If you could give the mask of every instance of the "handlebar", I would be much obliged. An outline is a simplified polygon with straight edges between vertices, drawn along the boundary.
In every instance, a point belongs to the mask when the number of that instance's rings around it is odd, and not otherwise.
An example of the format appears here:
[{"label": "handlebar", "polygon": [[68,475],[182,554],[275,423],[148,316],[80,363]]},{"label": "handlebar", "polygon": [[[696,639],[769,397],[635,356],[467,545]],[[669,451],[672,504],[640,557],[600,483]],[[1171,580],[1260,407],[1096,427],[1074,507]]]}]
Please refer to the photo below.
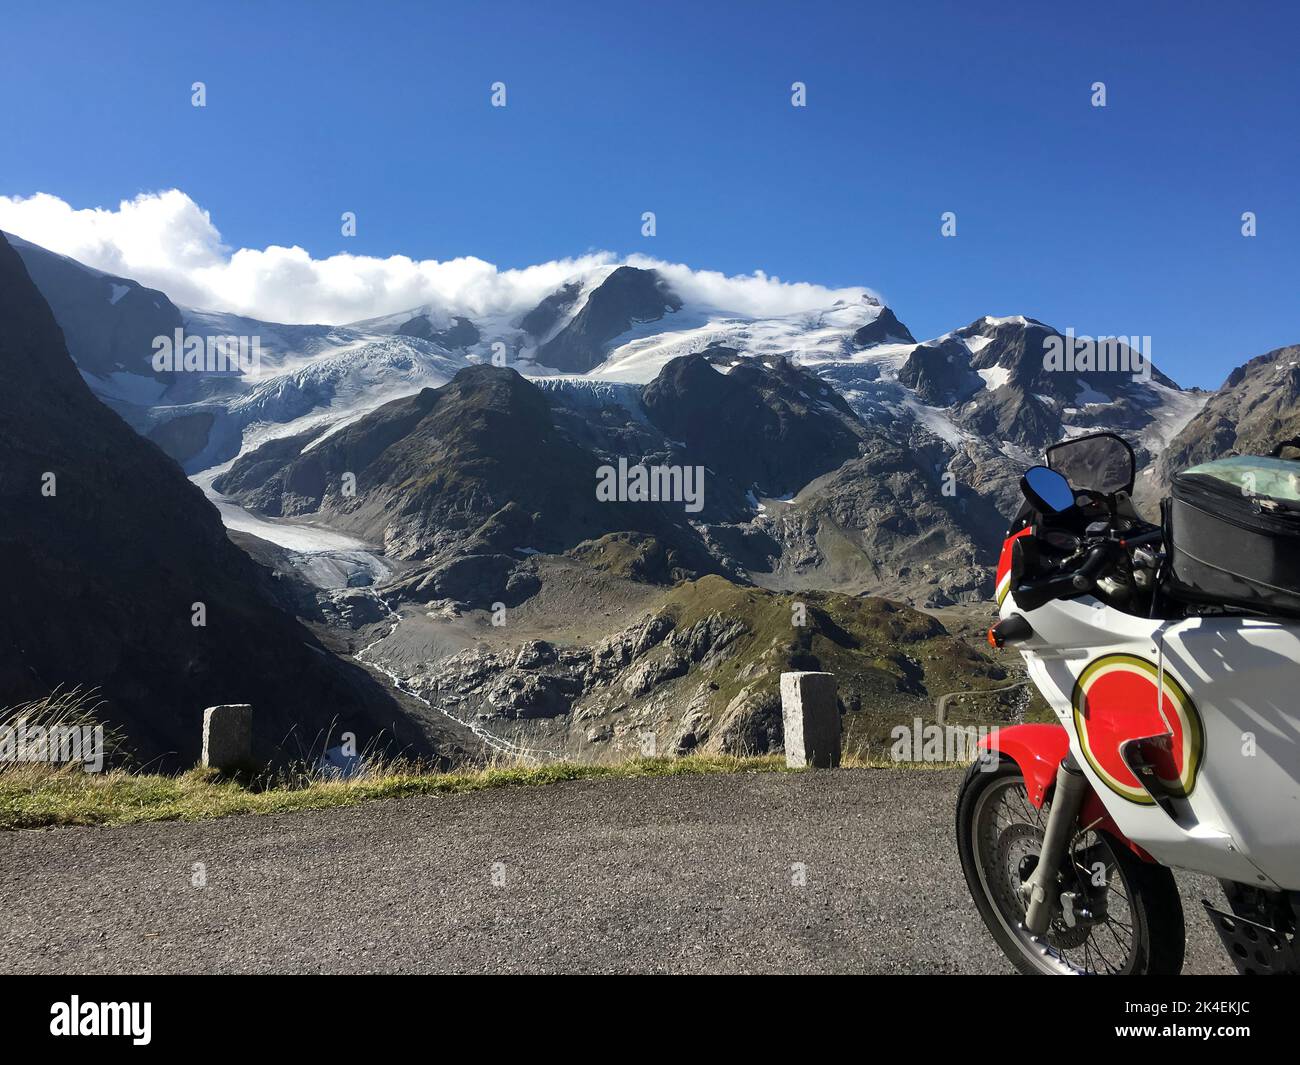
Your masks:
[{"label": "handlebar", "polygon": [[1147,542],[1148,534],[1125,540],[1103,540],[1091,547],[1080,564],[1070,572],[1054,575],[1035,581],[1026,581],[1012,590],[1016,605],[1025,610],[1034,610],[1052,600],[1075,597],[1091,591],[1095,588],[1097,579],[1114,558],[1118,548]]}]

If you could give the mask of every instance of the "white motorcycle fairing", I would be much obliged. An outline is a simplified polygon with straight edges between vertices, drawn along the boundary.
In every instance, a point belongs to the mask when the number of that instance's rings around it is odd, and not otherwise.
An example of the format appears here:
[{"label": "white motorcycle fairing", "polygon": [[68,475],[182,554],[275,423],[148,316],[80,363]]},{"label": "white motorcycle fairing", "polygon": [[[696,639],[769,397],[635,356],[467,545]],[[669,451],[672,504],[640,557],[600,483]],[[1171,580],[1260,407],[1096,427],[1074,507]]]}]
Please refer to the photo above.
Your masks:
[{"label": "white motorcycle fairing", "polygon": [[[1000,611],[1002,618],[1018,613],[1031,624],[1034,636],[1017,644],[1033,680],[1068,733],[1071,751],[1118,828],[1160,863],[1265,888],[1300,889],[1300,623],[1261,618],[1199,617],[1172,621],[1137,617],[1113,608],[1091,596],[1050,602],[1032,611],[1017,610],[1012,593],[1004,596]],[[1153,756],[1145,774],[1133,763],[1145,754]],[[1163,740],[1133,743],[1157,735]]]}]

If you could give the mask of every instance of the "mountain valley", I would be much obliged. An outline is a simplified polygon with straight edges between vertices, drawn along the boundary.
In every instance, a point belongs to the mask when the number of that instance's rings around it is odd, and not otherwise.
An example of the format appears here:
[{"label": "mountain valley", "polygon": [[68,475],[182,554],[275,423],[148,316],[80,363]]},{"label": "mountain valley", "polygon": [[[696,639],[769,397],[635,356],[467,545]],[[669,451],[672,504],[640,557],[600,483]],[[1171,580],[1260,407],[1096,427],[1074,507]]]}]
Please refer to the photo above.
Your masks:
[{"label": "mountain valley", "polygon": [[[346,672],[368,695],[265,692],[250,677],[277,645],[271,636],[220,684],[179,668],[166,705],[245,701],[276,705],[275,721],[332,712],[397,719],[401,749],[450,761],[512,757],[611,760],[642,749],[760,753],[781,748],[778,673],[791,669],[829,669],[838,675],[850,750],[880,757],[892,725],[932,716],[943,696],[952,721],[1015,720],[1032,710],[1017,658],[974,645],[992,593],[991,573],[1021,475],[1055,439],[1107,428],[1129,438],[1143,467],[1137,497],[1147,507],[1183,464],[1296,435],[1296,347],[1260,356],[1233,373],[1217,394],[1183,388],[1159,370],[1052,369],[1043,355],[1064,334],[1027,316],[985,317],[921,343],[874,293],[794,310],[706,299],[673,269],[616,264],[575,275],[526,307],[425,306],[346,325],[288,325],[177,307],[166,296],[13,239],[14,248],[57,320],[79,373],[62,373],[58,393],[92,393],[136,432],[104,482],[149,482],[141,470],[171,466],[207,560],[257,594],[260,633],[298,627],[328,676]],[[258,337],[262,364],[251,375],[156,372],[149,359],[151,339],[178,329],[202,337]],[[601,470],[702,473],[700,500],[600,498]],[[146,752],[185,748],[182,725],[142,721],[133,709],[120,717]],[[45,668],[23,691],[74,683],[116,685],[116,673]],[[165,518],[141,504],[139,536],[182,563],[166,534],[143,532]],[[40,444],[31,461],[48,466],[53,444]]]}]

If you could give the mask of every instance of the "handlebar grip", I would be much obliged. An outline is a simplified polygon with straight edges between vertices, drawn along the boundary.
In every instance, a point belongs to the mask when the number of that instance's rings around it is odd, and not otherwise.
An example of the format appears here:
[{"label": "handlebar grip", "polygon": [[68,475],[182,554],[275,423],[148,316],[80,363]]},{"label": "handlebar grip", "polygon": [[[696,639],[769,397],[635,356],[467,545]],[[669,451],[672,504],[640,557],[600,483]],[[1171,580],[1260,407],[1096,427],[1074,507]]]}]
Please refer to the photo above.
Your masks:
[{"label": "handlebar grip", "polygon": [[1099,544],[1091,549],[1082,564],[1072,572],[1053,576],[1042,581],[1026,583],[1011,591],[1016,603],[1026,610],[1033,610],[1052,600],[1072,597],[1086,593],[1094,588],[1096,578],[1111,557],[1111,544]]},{"label": "handlebar grip", "polygon": [[1109,546],[1105,543],[1092,548],[1085,560],[1076,572],[1075,576],[1086,578],[1089,583],[1100,573],[1110,556]]},{"label": "handlebar grip", "polygon": [[1059,575],[1038,581],[1025,583],[1013,589],[1011,594],[1017,606],[1025,610],[1034,610],[1052,600],[1075,596],[1086,590],[1078,588],[1075,584],[1076,574]]}]

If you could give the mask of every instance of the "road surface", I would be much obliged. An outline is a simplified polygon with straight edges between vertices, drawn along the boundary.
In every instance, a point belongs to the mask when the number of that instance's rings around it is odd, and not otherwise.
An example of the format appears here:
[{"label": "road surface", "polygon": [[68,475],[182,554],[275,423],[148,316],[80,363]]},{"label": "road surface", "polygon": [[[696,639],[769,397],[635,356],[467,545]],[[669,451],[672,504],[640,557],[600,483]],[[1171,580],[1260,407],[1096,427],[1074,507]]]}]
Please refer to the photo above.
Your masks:
[{"label": "road surface", "polygon": [[[955,854],[951,812],[961,773],[951,771],[844,770],[594,781],[386,801],[338,810],[111,829],[66,829],[0,834],[0,971],[17,973],[472,972],[688,972],[1009,973],[970,902]],[[1198,906],[1214,882],[1182,878],[1189,930],[1188,972],[1231,971]]]}]

